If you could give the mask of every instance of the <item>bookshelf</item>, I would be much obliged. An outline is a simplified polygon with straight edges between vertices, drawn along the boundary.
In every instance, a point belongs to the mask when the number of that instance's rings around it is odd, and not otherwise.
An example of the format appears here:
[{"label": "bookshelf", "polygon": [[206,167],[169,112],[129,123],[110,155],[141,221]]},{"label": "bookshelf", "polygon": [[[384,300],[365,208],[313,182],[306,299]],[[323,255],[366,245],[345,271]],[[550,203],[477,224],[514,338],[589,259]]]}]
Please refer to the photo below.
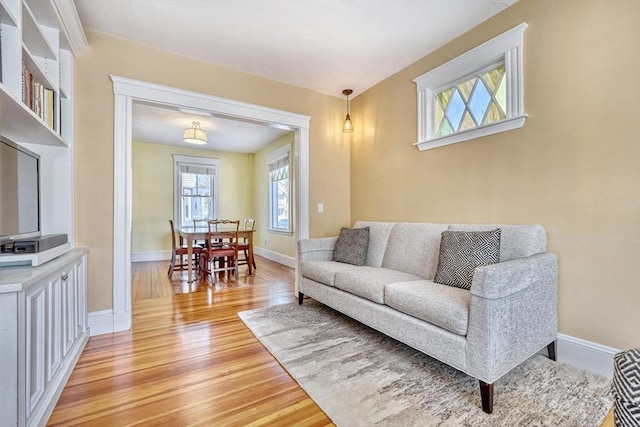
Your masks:
[{"label": "bookshelf", "polygon": [[[67,234],[71,247],[74,248],[74,187],[73,104],[74,100],[73,79],[73,64],[75,55],[88,45],[73,0],[0,0],[0,134],[40,155],[40,226],[42,234]],[[38,84],[33,87],[29,86],[29,92],[37,86],[48,98],[48,104],[42,103],[35,109],[33,92],[27,97],[27,83],[32,80]]]},{"label": "bookshelf", "polygon": [[74,53],[87,44],[72,0],[0,0],[0,127],[3,135],[19,143],[59,146],[70,146],[72,141],[73,107],[72,74]]},{"label": "bookshelf", "polygon": [[0,134],[40,155],[40,229],[43,235],[67,233],[69,244],[25,257],[10,254],[7,259],[18,262],[31,261],[32,267],[2,267],[0,286],[0,347],[3,351],[3,363],[0,367],[0,425],[28,426],[45,424],[88,338],[86,292],[87,252],[75,247],[74,222],[73,60],[75,56],[87,43],[73,0],[0,0]]}]

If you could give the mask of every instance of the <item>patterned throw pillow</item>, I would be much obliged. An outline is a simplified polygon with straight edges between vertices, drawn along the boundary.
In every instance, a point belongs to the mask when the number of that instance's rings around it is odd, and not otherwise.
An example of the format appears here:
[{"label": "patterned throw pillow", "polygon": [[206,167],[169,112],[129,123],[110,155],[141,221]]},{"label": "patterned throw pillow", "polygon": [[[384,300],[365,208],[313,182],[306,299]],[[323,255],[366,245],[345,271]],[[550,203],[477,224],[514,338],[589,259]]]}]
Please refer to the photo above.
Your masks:
[{"label": "patterned throw pillow", "polygon": [[616,426],[640,426],[640,348],[636,348],[618,353],[614,357],[614,375],[613,379],[614,409],[614,421]]},{"label": "patterned throw pillow", "polygon": [[363,228],[355,228],[353,229],[342,227],[339,236],[335,245],[335,250],[334,257],[335,261],[361,266],[364,265],[368,248],[370,230],[368,226]]},{"label": "patterned throw pillow", "polygon": [[438,265],[434,280],[434,282],[470,290],[473,277],[473,272],[476,267],[500,262],[500,236],[501,232],[499,228],[489,231],[446,231],[442,232]]}]

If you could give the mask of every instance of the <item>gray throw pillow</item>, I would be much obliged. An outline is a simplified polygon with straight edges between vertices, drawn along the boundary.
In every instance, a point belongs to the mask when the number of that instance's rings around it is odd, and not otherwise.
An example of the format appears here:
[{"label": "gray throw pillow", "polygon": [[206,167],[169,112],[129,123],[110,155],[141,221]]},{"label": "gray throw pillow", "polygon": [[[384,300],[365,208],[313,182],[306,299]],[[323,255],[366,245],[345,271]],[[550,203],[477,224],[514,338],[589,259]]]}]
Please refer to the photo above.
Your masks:
[{"label": "gray throw pillow", "polygon": [[473,277],[473,273],[476,267],[500,262],[500,238],[501,230],[498,228],[490,231],[442,231],[438,265],[434,280],[434,282],[470,290]]},{"label": "gray throw pillow", "polygon": [[361,266],[364,265],[368,249],[370,230],[368,226],[363,228],[354,228],[354,229],[342,227],[338,238],[335,245],[334,257],[335,261]]}]

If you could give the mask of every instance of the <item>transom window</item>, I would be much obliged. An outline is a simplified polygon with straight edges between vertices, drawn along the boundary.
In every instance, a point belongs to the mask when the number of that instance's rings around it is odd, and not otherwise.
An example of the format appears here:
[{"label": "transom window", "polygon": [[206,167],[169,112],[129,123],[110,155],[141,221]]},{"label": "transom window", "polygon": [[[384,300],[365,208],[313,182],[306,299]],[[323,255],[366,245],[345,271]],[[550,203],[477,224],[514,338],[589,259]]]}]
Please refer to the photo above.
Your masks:
[{"label": "transom window", "polygon": [[288,233],[292,233],[291,198],[291,185],[290,154],[291,146],[288,144],[267,155],[267,162],[269,189],[269,230]]},{"label": "transom window", "polygon": [[504,64],[501,62],[498,66],[492,65],[488,71],[483,71],[471,78],[440,91],[435,95],[434,104],[435,121],[434,125],[437,137],[442,137],[461,131],[484,125],[498,122],[506,118],[506,84]]},{"label": "transom window", "polygon": [[174,221],[179,228],[194,226],[194,220],[201,219],[217,219],[218,205],[218,181],[216,172],[219,168],[220,159],[205,158],[174,155],[174,172],[175,190]]},{"label": "transom window", "polygon": [[421,150],[425,150],[522,127],[527,116],[524,112],[522,68],[522,55],[523,33],[527,26],[523,23],[512,29],[415,79],[418,92],[418,141],[415,145]]}]

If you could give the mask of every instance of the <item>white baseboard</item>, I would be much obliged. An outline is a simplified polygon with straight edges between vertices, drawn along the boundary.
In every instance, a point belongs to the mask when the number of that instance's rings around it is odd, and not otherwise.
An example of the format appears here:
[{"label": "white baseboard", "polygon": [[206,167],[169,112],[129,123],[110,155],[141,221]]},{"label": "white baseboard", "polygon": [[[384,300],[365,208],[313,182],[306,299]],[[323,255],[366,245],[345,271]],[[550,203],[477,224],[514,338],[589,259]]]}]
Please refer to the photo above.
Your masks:
[{"label": "white baseboard", "polygon": [[296,268],[296,260],[295,258],[260,247],[254,247],[254,254],[261,256],[270,260],[287,266],[292,268]]},{"label": "white baseboard", "polygon": [[[290,267],[295,269],[296,263],[296,258],[285,255],[260,247],[255,247],[254,252],[258,255],[273,261]],[[133,262],[162,261],[169,261],[171,257],[171,251],[153,251],[151,252],[140,252],[132,253],[131,258]]]},{"label": "white baseboard", "polygon": [[620,350],[578,338],[563,334],[558,334],[557,345],[557,361],[609,378],[613,378],[613,358]]},{"label": "white baseboard", "polygon": [[90,331],[90,336],[94,336],[104,334],[122,331],[131,329],[130,317],[125,312],[118,315],[113,313],[112,309],[97,311],[88,313],[88,320]]},{"label": "white baseboard", "polygon": [[167,261],[171,259],[171,251],[151,251],[149,252],[137,252],[131,254],[131,261],[134,262],[161,261]]}]

